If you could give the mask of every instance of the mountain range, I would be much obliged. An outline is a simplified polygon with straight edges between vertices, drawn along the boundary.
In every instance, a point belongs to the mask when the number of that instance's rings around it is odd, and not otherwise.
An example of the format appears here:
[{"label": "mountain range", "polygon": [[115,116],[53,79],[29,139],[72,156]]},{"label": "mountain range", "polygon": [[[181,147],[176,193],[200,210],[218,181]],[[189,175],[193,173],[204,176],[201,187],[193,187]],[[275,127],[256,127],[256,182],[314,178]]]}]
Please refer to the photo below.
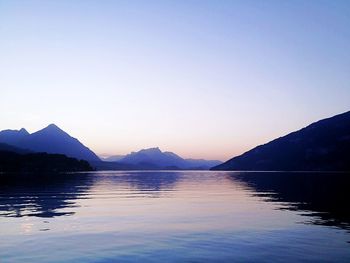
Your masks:
[{"label": "mountain range", "polygon": [[80,160],[87,160],[94,168],[101,170],[114,170],[161,169],[201,169],[207,170],[212,167],[221,163],[221,161],[196,159],[184,159],[172,152],[163,152],[156,148],[144,149],[138,152],[133,152],[124,156],[113,156],[109,158],[101,160],[95,153],[81,143],[78,139],[74,138],[54,124],[51,124],[46,127],[36,132],[30,134],[27,130],[23,128],[19,130],[6,130],[0,131],[0,150],[10,151],[21,154],[28,153],[39,153],[62,154]]},{"label": "mountain range", "polygon": [[121,164],[128,165],[134,169],[193,169],[207,170],[214,166],[222,163],[221,161],[215,160],[193,159],[185,159],[179,156],[172,152],[162,152],[158,147],[154,147],[156,148],[143,149],[137,152],[133,152],[127,155],[123,156],[113,156],[104,160],[115,162]]},{"label": "mountain range", "polygon": [[122,156],[113,156],[102,160],[92,151],[78,140],[72,137],[55,125],[51,124],[43,129],[30,134],[23,128],[19,130],[8,130],[0,131],[0,151],[11,152],[19,154],[44,153],[53,154],[60,154],[80,160],[87,160],[93,168],[101,170],[113,170],[188,169],[236,170],[269,171],[350,171],[350,111],[314,123],[300,130],[274,140],[263,145],[258,146],[239,156],[233,158],[223,163],[215,160],[185,159],[171,152],[163,152],[158,148],[145,149]]},{"label": "mountain range", "polygon": [[97,155],[75,138],[72,137],[54,124],[51,124],[45,128],[38,131],[30,134],[23,128],[19,130],[6,130],[0,131],[0,143],[2,143],[20,148],[34,152],[43,152],[50,153],[61,154],[81,160],[96,162],[101,161]]},{"label": "mountain range", "polygon": [[268,171],[350,171],[350,111],[314,123],[302,129],[279,138],[265,144],[256,147],[239,156],[233,158],[220,165],[213,167],[212,170],[235,170]]}]

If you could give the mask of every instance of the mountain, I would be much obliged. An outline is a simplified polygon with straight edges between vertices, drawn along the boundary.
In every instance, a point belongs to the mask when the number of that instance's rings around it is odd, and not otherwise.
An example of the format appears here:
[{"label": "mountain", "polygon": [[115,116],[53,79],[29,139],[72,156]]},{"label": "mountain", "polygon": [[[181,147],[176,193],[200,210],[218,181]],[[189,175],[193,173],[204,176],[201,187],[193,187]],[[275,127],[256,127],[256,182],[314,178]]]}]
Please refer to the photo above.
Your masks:
[{"label": "mountain", "polygon": [[119,164],[129,165],[130,168],[135,169],[158,169],[200,169],[204,170],[208,169],[213,166],[222,163],[218,161],[209,160],[211,161],[204,160],[190,159],[184,159],[174,153],[170,152],[163,152],[157,147],[155,148],[143,149],[137,152],[133,152],[127,155],[123,158],[118,161]]},{"label": "mountain", "polygon": [[350,171],[350,111],[314,123],[300,130],[274,140],[266,144],[257,147],[239,156],[233,158],[222,164],[212,168],[212,170],[231,170],[282,171]]},{"label": "mountain", "polygon": [[184,159],[172,152],[163,152],[158,148],[143,149],[137,152],[133,152],[124,156],[118,155],[100,159],[88,148],[76,139],[72,137],[54,124],[51,124],[45,128],[31,134],[23,128],[19,130],[8,130],[0,131],[0,150],[3,149],[18,153],[33,153],[42,152],[56,154],[61,154],[82,160],[86,160],[95,168],[101,170],[119,170],[170,169],[198,169],[207,170],[212,167],[221,163],[221,161],[196,159]]},{"label": "mountain", "polygon": [[101,157],[102,160],[106,162],[115,162],[119,161],[125,157],[125,155],[112,155],[114,156],[105,157]]},{"label": "mountain", "polygon": [[6,130],[0,131],[0,142],[5,143],[10,145],[14,145],[18,144],[19,141],[25,138],[29,135],[31,135],[26,131],[27,130],[23,128],[19,130]]},{"label": "mountain", "polygon": [[185,161],[180,157],[174,154],[173,155],[166,152],[163,153],[159,148],[151,148],[147,149],[143,149],[137,152],[133,152],[127,155],[118,162],[124,163],[142,166],[151,168],[164,167],[181,167],[185,165]]},{"label": "mountain", "polygon": [[41,152],[61,154],[67,155],[69,157],[78,158],[76,159],[91,161],[100,161],[96,154],[94,153],[75,138],[72,137],[54,124],[50,124],[50,125],[43,129],[31,134],[24,129],[18,130],[5,130],[0,132],[0,143],[4,143],[12,146],[17,147],[35,152]]}]

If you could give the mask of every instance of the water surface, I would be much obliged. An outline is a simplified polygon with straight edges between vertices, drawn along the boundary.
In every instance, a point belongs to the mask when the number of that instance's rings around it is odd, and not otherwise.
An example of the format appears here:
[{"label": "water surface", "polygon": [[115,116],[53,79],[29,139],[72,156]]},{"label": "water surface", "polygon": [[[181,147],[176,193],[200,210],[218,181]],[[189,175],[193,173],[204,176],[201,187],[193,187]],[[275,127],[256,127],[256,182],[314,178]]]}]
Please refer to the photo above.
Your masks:
[{"label": "water surface", "polygon": [[252,173],[185,171],[142,172],[97,172],[85,174],[71,174],[37,180],[27,179],[1,182],[0,191],[0,262],[272,262],[350,262],[350,214],[348,202],[349,176],[345,174],[307,173]]}]

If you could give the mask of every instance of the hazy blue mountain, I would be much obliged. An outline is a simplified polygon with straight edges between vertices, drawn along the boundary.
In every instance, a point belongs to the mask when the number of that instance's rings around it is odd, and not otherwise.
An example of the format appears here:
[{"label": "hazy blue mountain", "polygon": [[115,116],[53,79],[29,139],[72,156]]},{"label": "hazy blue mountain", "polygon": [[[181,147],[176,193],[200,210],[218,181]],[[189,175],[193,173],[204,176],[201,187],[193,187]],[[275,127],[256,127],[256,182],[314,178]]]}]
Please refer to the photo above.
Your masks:
[{"label": "hazy blue mountain", "polygon": [[157,147],[155,148],[143,149],[137,152],[133,152],[125,156],[125,157],[118,161],[118,163],[132,165],[136,169],[207,169],[222,162],[218,161],[213,161],[190,159],[184,159],[174,153],[170,152],[163,152]]},{"label": "hazy blue mountain", "polygon": [[55,125],[51,124],[45,128],[34,133],[30,134],[24,129],[18,131],[12,130],[5,130],[0,132],[0,143],[5,143],[17,147],[30,150],[34,152],[42,152],[51,153],[62,154],[79,159],[83,160],[92,161],[100,161],[96,154],[89,149],[76,139],[72,137]]},{"label": "hazy blue mountain", "polygon": [[143,149],[137,152],[133,152],[127,155],[122,159],[118,162],[124,163],[142,166],[146,168],[154,169],[161,168],[172,167],[176,168],[182,167],[186,164],[184,160],[177,155],[166,152],[163,153],[159,148],[150,148],[148,149]]},{"label": "hazy blue mountain", "polygon": [[239,156],[233,158],[222,164],[211,169],[216,170],[265,170],[304,171],[350,171],[350,111],[314,123],[300,130],[274,140],[266,144],[257,147]]},{"label": "hazy blue mountain", "polygon": [[29,133],[23,128],[19,130],[6,130],[0,131],[0,142],[5,143],[11,145],[17,145],[19,141],[23,139],[29,135]]},{"label": "hazy blue mountain", "polygon": [[112,156],[106,157],[102,157],[101,159],[106,162],[115,162],[119,161],[125,157],[125,155],[114,155]]}]

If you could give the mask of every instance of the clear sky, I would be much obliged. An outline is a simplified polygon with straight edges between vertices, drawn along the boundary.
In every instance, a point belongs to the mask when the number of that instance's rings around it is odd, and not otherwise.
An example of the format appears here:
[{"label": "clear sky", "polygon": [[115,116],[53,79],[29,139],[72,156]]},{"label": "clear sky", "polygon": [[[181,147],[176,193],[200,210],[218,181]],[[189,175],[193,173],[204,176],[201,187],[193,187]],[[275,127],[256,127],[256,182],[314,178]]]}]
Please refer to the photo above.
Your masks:
[{"label": "clear sky", "polygon": [[143,148],[158,146],[163,150],[173,151],[184,157],[220,159],[224,160],[241,153],[252,147],[300,128],[316,120],[350,110],[350,1],[296,1],[131,1],[32,1],[0,0],[0,129],[18,129],[24,126],[31,133],[53,122],[99,154],[123,154]]}]

